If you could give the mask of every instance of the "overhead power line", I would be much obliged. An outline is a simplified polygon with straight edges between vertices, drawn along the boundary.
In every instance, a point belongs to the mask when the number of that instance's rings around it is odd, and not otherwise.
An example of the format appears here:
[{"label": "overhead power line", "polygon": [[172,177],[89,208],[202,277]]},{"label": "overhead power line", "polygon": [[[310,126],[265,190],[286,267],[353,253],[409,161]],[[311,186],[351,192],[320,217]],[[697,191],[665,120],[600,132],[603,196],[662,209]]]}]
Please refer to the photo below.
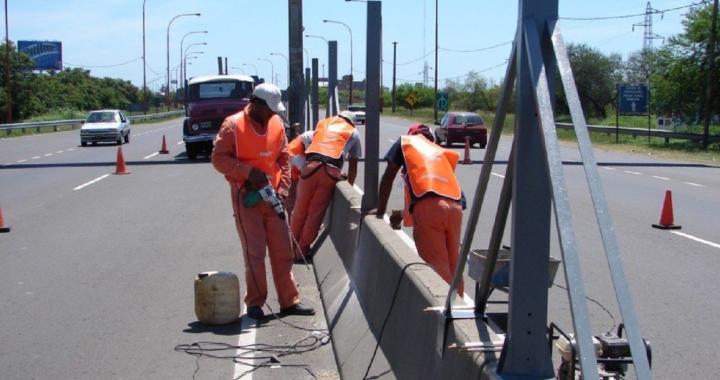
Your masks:
[{"label": "overhead power line", "polygon": [[77,67],[86,68],[106,68],[117,67],[129,64],[139,60],[142,60],[142,57],[138,57],[138,58],[125,62],[117,64],[107,65],[97,66],[83,65],[75,64],[63,61],[63,64]]},{"label": "overhead power line", "polygon": [[[639,17],[646,17],[647,11],[642,13],[627,15],[600,17],[577,18],[571,17],[558,17],[562,20],[575,21],[594,21],[615,19],[619,19]],[[701,2],[679,7],[671,8],[663,10],[657,10],[653,9],[652,13],[657,14],[661,14],[691,7],[706,4],[702,0]]]}]

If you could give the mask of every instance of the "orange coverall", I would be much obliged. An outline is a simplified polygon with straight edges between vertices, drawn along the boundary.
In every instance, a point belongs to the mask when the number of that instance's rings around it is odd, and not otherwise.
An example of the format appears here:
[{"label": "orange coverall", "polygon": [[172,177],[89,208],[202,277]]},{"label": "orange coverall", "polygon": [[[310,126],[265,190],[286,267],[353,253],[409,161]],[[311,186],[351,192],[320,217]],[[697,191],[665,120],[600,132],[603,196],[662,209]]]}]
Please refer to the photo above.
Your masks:
[{"label": "orange coverall", "polygon": [[[232,115],[226,119],[216,137],[214,149],[212,153],[212,163],[216,170],[223,174],[230,184],[232,205],[235,215],[236,226],[244,252],[245,276],[247,292],[245,302],[248,307],[264,305],[268,293],[266,276],[265,259],[266,249],[269,254],[273,277],[280,307],[286,308],[299,303],[299,292],[291,270],[294,262],[292,247],[287,223],[279,217],[269,203],[262,201],[248,209],[241,200],[245,191],[238,188],[237,183],[244,183],[248,178],[253,167],[239,160],[236,153],[236,130],[235,119]],[[276,162],[282,170],[280,186],[275,190],[280,196],[287,197],[290,179],[289,155],[286,137]],[[248,117],[244,119],[252,123],[252,128],[246,128],[246,134],[265,130],[265,126],[261,126]]]}]

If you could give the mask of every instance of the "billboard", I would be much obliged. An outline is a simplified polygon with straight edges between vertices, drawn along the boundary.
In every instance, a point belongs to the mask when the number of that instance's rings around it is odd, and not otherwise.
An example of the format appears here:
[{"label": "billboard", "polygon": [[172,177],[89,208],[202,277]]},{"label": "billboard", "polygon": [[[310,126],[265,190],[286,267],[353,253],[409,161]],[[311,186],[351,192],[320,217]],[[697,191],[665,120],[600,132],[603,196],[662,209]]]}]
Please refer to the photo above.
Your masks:
[{"label": "billboard", "polygon": [[36,64],[35,70],[62,70],[62,43],[58,41],[18,41],[18,52],[29,55]]}]

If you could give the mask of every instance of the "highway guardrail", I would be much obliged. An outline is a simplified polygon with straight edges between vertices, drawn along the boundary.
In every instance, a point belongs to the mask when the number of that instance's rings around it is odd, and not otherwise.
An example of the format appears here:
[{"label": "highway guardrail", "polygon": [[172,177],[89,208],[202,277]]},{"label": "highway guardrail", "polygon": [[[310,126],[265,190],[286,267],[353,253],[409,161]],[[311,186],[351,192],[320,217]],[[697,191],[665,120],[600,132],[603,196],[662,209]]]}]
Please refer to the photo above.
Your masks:
[{"label": "highway guardrail", "polygon": [[[7,136],[11,134],[12,130],[21,129],[24,134],[26,130],[30,128],[35,128],[36,132],[40,132],[42,128],[52,127],[54,132],[58,131],[58,126],[70,126],[74,130],[76,125],[80,126],[86,119],[72,119],[69,120],[37,122],[19,123],[0,125],[0,130],[6,130]],[[128,117],[132,122],[166,118],[172,116],[184,114],[184,111],[170,111],[172,112],[167,112],[149,115],[133,116]]]},{"label": "highway guardrail", "polygon": [[[642,136],[648,136],[648,134],[652,137],[664,138],[666,143],[671,139],[678,139],[698,141],[703,141],[703,134],[686,133],[654,129],[632,128],[608,126],[588,125],[587,127],[590,132],[597,132],[611,134],[619,133],[617,134],[632,135],[633,137]],[[573,123],[556,123],[556,128],[561,129],[573,129]],[[716,135],[709,135],[709,142],[720,142],[720,136]]]}]

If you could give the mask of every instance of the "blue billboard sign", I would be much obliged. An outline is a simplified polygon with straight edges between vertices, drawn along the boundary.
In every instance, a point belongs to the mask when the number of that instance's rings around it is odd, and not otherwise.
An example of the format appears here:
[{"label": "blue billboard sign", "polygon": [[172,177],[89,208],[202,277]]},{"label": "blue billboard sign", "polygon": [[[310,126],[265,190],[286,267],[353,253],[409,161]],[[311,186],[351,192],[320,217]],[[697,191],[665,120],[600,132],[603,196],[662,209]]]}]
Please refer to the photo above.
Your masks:
[{"label": "blue billboard sign", "polygon": [[18,41],[18,52],[29,55],[36,65],[35,70],[62,70],[62,43],[58,41]]},{"label": "blue billboard sign", "polygon": [[638,116],[648,116],[648,88],[647,84],[642,83],[640,84],[618,84],[618,106],[619,115]]}]

